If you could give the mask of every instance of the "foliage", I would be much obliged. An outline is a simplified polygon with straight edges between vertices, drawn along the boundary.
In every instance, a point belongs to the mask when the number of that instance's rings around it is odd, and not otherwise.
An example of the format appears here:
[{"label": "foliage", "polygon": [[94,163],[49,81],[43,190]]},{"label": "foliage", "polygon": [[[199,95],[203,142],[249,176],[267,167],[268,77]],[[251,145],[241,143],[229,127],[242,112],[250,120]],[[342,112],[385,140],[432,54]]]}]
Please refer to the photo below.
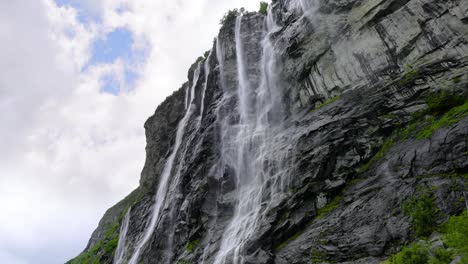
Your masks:
[{"label": "foliage", "polygon": [[275,247],[275,251],[278,251],[285,247],[288,244],[296,239],[302,234],[304,230],[300,230],[297,232],[292,236],[282,242],[277,246]]},{"label": "foliage", "polygon": [[461,256],[462,258],[461,263],[468,263],[468,240],[466,239],[468,236],[468,211],[465,210],[460,216],[451,216],[442,229],[444,243],[449,248],[438,248],[431,252],[428,241],[422,241],[406,246],[398,253],[392,256],[382,264],[447,264],[451,263],[455,256]]},{"label": "foliage", "polygon": [[429,259],[428,256],[428,250],[427,246],[420,243],[416,243],[409,246],[404,247],[401,252],[395,255],[390,258],[390,263],[395,264],[427,264]]},{"label": "foliage", "polygon": [[103,258],[110,259],[112,255],[117,247],[119,236],[119,227],[118,223],[113,223],[115,224],[108,225],[105,230],[104,234],[104,238],[99,241],[88,251],[83,253],[74,259],[70,260],[67,264],[99,264]]},{"label": "foliage", "polygon": [[431,255],[428,262],[430,264],[450,264],[453,259],[453,253],[450,251],[443,248],[437,248],[434,253],[432,257]]},{"label": "foliage", "polygon": [[239,14],[244,13],[244,8],[238,9],[237,8],[235,9],[229,10],[223,17],[220,21],[220,24],[223,25],[229,24],[233,22]]},{"label": "foliage", "polygon": [[413,220],[413,224],[412,227],[415,233],[419,237],[428,237],[435,229],[437,225],[437,220],[439,212],[436,208],[438,207],[434,203],[433,199],[427,194],[421,194],[403,205],[403,209],[406,215],[410,216]]},{"label": "foliage", "polygon": [[[98,264],[104,261],[107,261],[111,259],[118,244],[120,229],[120,225],[125,215],[128,211],[130,207],[142,200],[145,195],[145,193],[138,189],[137,189],[110,209],[103,218],[104,219],[109,214],[109,219],[112,219],[103,228],[103,237],[92,248],[73,259],[67,262],[67,264]],[[109,212],[113,211],[113,213]]]},{"label": "foliage", "polygon": [[452,216],[446,224],[445,229],[444,241],[447,245],[449,247],[454,249],[456,254],[462,256],[462,263],[468,263],[468,211],[466,210],[459,216]]},{"label": "foliage", "polygon": [[187,243],[186,248],[187,252],[191,253],[192,252],[198,247],[200,241],[198,239],[196,240],[192,240]]},{"label": "foliage", "polygon": [[417,79],[421,74],[421,72],[417,70],[410,69],[409,71],[404,74],[402,78],[398,83],[398,84],[403,85],[409,84],[410,83]]},{"label": "foliage", "polygon": [[260,2],[260,6],[259,13],[266,15],[268,11],[267,12],[268,7],[268,3],[266,2],[262,2],[264,1]]},{"label": "foliage", "polygon": [[455,107],[461,105],[465,103],[465,99],[462,97],[446,91],[441,91],[443,92],[434,93],[430,95],[426,98],[426,103],[428,106],[429,113],[436,115],[442,114]]},{"label": "foliage", "polygon": [[312,257],[311,259],[311,263],[320,263],[325,262],[327,261],[327,257],[324,253],[319,251],[315,249],[313,249],[311,253]]},{"label": "foliage", "polygon": [[422,139],[431,137],[434,132],[439,129],[445,127],[449,126],[458,122],[465,117],[468,116],[468,101],[464,104],[453,108],[452,109],[444,114],[440,119],[434,120],[431,124],[421,131],[419,132],[417,137],[418,139]]},{"label": "foliage", "polygon": [[461,76],[458,76],[454,78],[453,77],[452,82],[455,84],[457,84],[461,82]]},{"label": "foliage", "polygon": [[361,173],[365,171],[371,167],[372,165],[373,164],[384,156],[389,149],[394,145],[394,142],[392,138],[388,139],[383,143],[383,144],[380,150],[365,164],[360,168],[358,170],[359,173]]},{"label": "foliage", "polygon": [[324,207],[318,210],[317,214],[316,219],[318,219],[322,218],[329,213],[339,207],[340,204],[342,199],[342,196],[338,195],[332,200]]},{"label": "foliage", "polygon": [[313,109],[312,111],[318,110],[324,107],[333,103],[339,99],[340,99],[340,96],[335,96],[331,98],[326,101]]}]

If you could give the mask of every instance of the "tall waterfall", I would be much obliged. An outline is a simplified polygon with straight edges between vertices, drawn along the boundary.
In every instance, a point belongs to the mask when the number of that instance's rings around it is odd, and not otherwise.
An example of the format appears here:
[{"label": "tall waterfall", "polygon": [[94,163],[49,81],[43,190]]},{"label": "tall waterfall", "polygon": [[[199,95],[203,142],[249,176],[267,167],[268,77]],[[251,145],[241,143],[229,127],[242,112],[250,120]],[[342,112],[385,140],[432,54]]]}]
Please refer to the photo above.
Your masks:
[{"label": "tall waterfall", "polygon": [[281,91],[276,78],[278,73],[275,50],[270,36],[277,28],[270,6],[265,21],[265,36],[262,44],[263,52],[260,64],[261,79],[258,87],[253,87],[248,75],[242,35],[242,15],[237,17],[235,29],[236,52],[238,80],[238,105],[237,109],[240,119],[239,124],[227,125],[224,129],[231,132],[225,132],[222,138],[224,147],[222,159],[225,165],[234,169],[236,178],[237,204],[233,218],[224,233],[220,247],[214,262],[216,264],[222,264],[226,262],[243,263],[242,250],[255,230],[265,204],[269,204],[273,194],[284,189],[282,185],[283,176],[282,155],[284,147],[282,143],[282,122],[284,118]]},{"label": "tall waterfall", "polygon": [[130,218],[131,211],[131,207],[130,207],[125,215],[125,216],[122,223],[119,235],[118,245],[115,252],[114,256],[114,260],[113,263],[116,264],[120,264],[123,262],[125,250],[126,237],[128,229]]},{"label": "tall waterfall", "polygon": [[161,210],[165,202],[169,186],[171,173],[174,165],[176,156],[182,142],[183,137],[189,118],[194,110],[193,103],[195,96],[195,89],[200,73],[200,64],[198,64],[193,76],[192,86],[190,88],[190,92],[187,87],[186,96],[186,111],[184,116],[178,124],[174,147],[171,154],[166,161],[163,171],[161,175],[154,201],[150,222],[144,233],[143,237],[139,239],[135,248],[132,256],[128,263],[131,264],[137,264],[143,246],[147,243],[154,231],[158,222]]}]

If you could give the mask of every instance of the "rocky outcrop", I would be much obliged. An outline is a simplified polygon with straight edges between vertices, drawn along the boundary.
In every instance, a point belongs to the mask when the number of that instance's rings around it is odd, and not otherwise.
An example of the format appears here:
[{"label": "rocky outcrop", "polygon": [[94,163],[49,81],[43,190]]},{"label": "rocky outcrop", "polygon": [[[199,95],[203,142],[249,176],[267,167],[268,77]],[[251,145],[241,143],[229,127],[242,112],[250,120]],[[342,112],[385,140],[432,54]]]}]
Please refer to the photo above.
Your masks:
[{"label": "rocky outcrop", "polygon": [[[439,223],[467,208],[463,200],[467,190],[468,156],[468,113],[466,100],[468,93],[468,5],[462,0],[349,0],[311,1],[277,0],[272,3],[268,17],[259,13],[243,13],[226,20],[208,57],[198,59],[188,72],[189,81],[165,101],[146,122],[147,156],[136,199],[126,199],[108,212],[93,235],[84,253],[89,258],[77,257],[72,264],[95,260],[111,264],[113,251],[107,252],[103,249],[111,240],[103,231],[109,223],[120,224],[130,205],[129,225],[125,237],[124,264],[130,260],[150,223],[156,202],[154,198],[170,156],[176,150],[167,190],[155,227],[146,243],[142,245],[137,263],[224,263],[327,263],[378,263],[399,250],[402,244],[415,239],[412,220],[403,210],[403,204],[423,193],[429,195],[441,213]],[[240,229],[237,239],[228,239],[235,220],[249,227]],[[258,179],[252,182],[242,177],[253,172]],[[178,130],[183,132],[180,146],[175,148]],[[244,216],[241,210],[245,201],[252,202]],[[186,116],[188,120],[181,131],[182,121]],[[252,195],[251,201],[241,196]]]}]

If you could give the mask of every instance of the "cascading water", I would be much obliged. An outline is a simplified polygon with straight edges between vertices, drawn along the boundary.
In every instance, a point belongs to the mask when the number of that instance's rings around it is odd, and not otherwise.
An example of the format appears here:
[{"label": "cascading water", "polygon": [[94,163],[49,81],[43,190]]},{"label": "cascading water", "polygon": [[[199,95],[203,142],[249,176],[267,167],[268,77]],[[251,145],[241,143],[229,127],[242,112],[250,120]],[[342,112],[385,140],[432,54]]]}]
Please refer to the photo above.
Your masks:
[{"label": "cascading water", "polygon": [[224,233],[219,250],[214,261],[215,264],[222,264],[226,262],[243,263],[242,250],[256,229],[263,208],[262,203],[268,204],[273,194],[283,191],[284,187],[282,183],[284,174],[282,163],[285,148],[282,144],[283,138],[281,133],[284,116],[281,91],[276,78],[278,73],[274,46],[271,42],[271,34],[277,30],[271,7],[269,7],[265,23],[265,36],[262,44],[263,52],[260,64],[261,81],[258,87],[253,87],[248,74],[246,65],[242,35],[242,15],[237,17],[235,30],[236,52],[238,79],[238,104],[237,109],[239,116],[239,124],[230,125],[226,124],[224,128],[225,132],[222,137],[224,147],[222,158],[225,165],[234,169],[236,178],[237,204],[233,218]]},{"label": "cascading water", "polygon": [[114,255],[114,259],[113,263],[116,264],[120,264],[123,262],[125,250],[125,245],[128,228],[129,224],[131,211],[131,207],[130,207],[124,217],[120,230],[119,238],[117,247]]},{"label": "cascading water", "polygon": [[131,264],[137,264],[143,246],[147,243],[154,231],[158,222],[161,210],[165,202],[170,181],[170,176],[172,171],[176,156],[181,144],[187,123],[194,109],[193,104],[195,93],[194,91],[200,74],[200,65],[199,63],[194,73],[192,84],[190,91],[190,95],[186,91],[186,111],[184,116],[178,124],[174,148],[171,154],[168,158],[165,164],[154,200],[153,211],[151,217],[149,226],[146,229],[143,237],[138,242],[131,258],[128,263]]},{"label": "cascading water", "polygon": [[202,89],[202,93],[200,107],[200,119],[199,123],[201,123],[203,117],[205,96],[206,91],[208,84],[208,78],[210,74],[210,67],[209,63],[211,58],[212,52],[213,51],[210,51],[208,57],[205,59],[204,68],[205,79],[204,84]]},{"label": "cascading water", "polygon": [[302,12],[303,15],[310,20],[313,18],[313,15],[318,8],[318,4],[317,0],[291,0],[289,3],[288,9],[291,10],[295,11]]}]

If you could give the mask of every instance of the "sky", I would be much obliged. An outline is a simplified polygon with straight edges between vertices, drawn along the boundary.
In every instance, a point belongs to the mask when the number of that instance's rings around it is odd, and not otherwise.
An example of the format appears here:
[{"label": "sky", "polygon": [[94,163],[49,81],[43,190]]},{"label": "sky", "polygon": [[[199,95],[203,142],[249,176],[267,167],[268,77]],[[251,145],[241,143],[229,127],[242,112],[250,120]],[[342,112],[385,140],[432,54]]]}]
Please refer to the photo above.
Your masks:
[{"label": "sky", "polygon": [[186,80],[188,67],[211,46],[220,26],[219,22],[226,10],[242,7],[254,11],[258,10],[259,1],[255,0],[22,0],[7,1],[0,1],[0,199],[2,206],[0,216],[0,263],[19,264],[48,264],[63,263],[81,252],[105,211],[137,187],[145,156],[145,141],[143,124],[161,102]]}]

